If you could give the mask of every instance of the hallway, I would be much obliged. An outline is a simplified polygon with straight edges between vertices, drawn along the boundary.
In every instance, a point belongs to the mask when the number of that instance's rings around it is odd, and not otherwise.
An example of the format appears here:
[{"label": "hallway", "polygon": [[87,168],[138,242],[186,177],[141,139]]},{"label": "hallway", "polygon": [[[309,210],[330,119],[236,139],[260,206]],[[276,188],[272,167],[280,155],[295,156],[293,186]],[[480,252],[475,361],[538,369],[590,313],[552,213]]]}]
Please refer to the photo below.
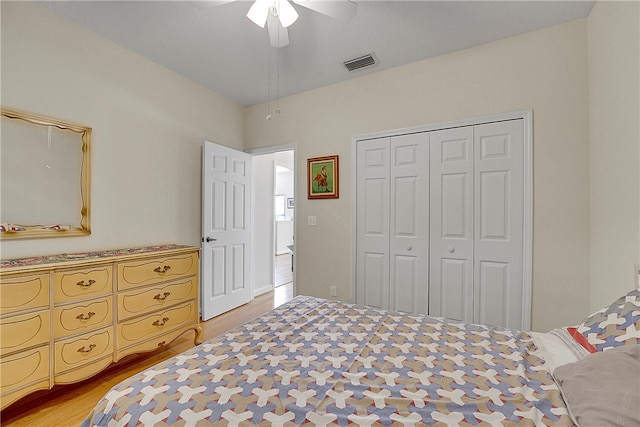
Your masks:
[{"label": "hallway", "polygon": [[274,260],[275,278],[275,286],[276,288],[285,284],[293,282],[292,259],[292,255],[290,252],[285,254],[275,256]]}]

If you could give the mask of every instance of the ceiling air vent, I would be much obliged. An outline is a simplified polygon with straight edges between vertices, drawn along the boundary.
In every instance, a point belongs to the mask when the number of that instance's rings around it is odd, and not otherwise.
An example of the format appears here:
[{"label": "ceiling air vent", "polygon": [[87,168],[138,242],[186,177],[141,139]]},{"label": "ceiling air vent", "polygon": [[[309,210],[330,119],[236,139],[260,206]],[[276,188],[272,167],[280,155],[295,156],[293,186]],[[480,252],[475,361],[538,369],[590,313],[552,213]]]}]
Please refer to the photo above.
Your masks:
[{"label": "ceiling air vent", "polygon": [[375,56],[373,52],[372,53],[353,59],[344,62],[345,67],[351,72],[365,68],[373,66],[379,62]]}]

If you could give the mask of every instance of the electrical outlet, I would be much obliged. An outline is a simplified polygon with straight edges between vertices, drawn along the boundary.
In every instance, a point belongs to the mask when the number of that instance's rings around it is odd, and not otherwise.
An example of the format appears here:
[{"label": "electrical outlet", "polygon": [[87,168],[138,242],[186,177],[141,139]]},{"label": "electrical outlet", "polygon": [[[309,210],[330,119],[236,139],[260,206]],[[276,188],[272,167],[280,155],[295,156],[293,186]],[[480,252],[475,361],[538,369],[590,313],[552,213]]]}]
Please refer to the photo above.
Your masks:
[{"label": "electrical outlet", "polygon": [[332,297],[336,297],[337,295],[337,290],[336,286],[330,286],[330,296]]}]

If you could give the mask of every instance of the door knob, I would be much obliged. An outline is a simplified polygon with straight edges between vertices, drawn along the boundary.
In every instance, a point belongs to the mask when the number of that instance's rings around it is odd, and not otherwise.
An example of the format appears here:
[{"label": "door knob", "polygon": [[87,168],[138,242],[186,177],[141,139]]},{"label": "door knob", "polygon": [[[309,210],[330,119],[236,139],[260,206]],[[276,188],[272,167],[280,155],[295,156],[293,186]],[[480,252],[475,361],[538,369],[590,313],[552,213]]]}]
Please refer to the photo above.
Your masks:
[{"label": "door knob", "polygon": [[213,241],[217,241],[217,239],[209,237],[206,237],[206,242],[208,243]]},{"label": "door knob", "polygon": [[407,249],[407,251],[411,251],[412,250],[412,246],[408,246]]},{"label": "door knob", "polygon": [[448,252],[452,253],[456,252],[455,251],[454,247],[449,247],[448,250]]}]

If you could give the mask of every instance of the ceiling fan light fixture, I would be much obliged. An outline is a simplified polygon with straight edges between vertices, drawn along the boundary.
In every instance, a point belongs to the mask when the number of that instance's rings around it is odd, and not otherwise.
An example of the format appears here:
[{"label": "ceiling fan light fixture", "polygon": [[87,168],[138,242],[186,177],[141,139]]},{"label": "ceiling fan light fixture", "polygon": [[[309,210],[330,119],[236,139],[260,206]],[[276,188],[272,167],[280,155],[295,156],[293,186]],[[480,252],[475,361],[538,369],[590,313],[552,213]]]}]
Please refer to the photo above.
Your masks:
[{"label": "ceiling fan light fixture", "polygon": [[270,14],[278,18],[282,27],[286,28],[295,22],[298,18],[298,14],[288,0],[256,0],[249,9],[247,16],[250,20],[260,27],[264,28],[266,22],[269,15]]}]

